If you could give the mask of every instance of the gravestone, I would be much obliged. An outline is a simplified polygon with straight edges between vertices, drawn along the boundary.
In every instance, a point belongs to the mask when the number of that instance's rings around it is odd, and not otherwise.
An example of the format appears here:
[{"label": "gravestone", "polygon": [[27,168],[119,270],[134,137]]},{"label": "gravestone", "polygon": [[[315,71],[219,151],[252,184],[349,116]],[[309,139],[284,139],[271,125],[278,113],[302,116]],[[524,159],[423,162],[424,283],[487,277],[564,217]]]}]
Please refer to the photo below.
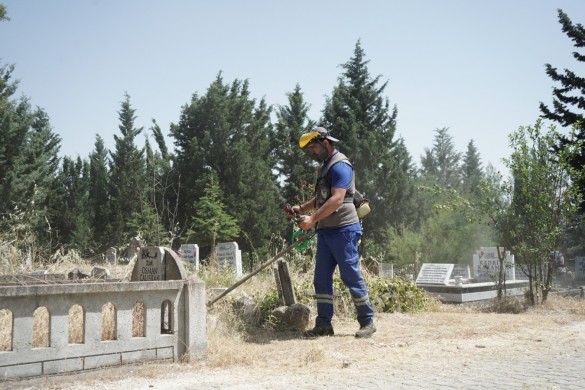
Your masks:
[{"label": "gravestone", "polygon": [[106,250],[106,260],[108,264],[115,265],[117,264],[117,252],[116,248],[111,247]]},{"label": "gravestone", "polygon": [[97,279],[108,279],[112,276],[109,270],[105,268],[99,267],[93,267],[91,271],[91,277]]},{"label": "gravestone", "polygon": [[469,265],[463,265],[455,264],[451,276],[452,277],[454,277],[459,276],[465,279],[467,279],[471,278],[471,274],[470,267]]},{"label": "gravestone", "polygon": [[195,266],[196,270],[198,271],[200,266],[199,255],[199,248],[197,244],[182,244],[180,248],[180,256],[182,260],[191,264]]},{"label": "gravestone", "polygon": [[133,274],[133,280],[140,281],[162,281],[166,280],[166,268],[164,251],[162,247],[152,246],[148,246],[140,249],[140,251],[135,265],[136,275]]},{"label": "gravestone", "polygon": [[434,263],[423,263],[416,280],[416,284],[435,284],[448,285],[450,277],[453,270],[454,264]]},{"label": "gravestone", "polygon": [[[480,247],[480,250],[473,255],[473,268],[474,276],[479,277],[477,278],[493,279],[498,276],[500,267],[497,247]],[[500,252],[504,257],[504,268],[506,280],[516,280],[516,276],[514,260],[514,256],[508,251],[504,251],[504,248],[500,248]]]},{"label": "gravestone", "polygon": [[142,240],[138,237],[135,237],[131,239],[127,252],[127,257],[130,261],[131,260],[137,255],[138,255],[143,244]]},{"label": "gravestone", "polygon": [[226,243],[219,243],[217,246],[217,265],[220,267],[234,270],[236,278],[240,278],[243,274],[242,269],[241,250],[239,250],[237,242],[228,242]]},{"label": "gravestone", "polygon": [[585,280],[585,257],[581,256],[577,256],[576,258],[575,256],[575,271],[574,276],[575,280]]},{"label": "gravestone", "polygon": [[290,306],[297,303],[296,296],[289,269],[288,264],[285,260],[281,258],[276,263],[274,266],[275,269],[274,274],[278,290],[280,301],[286,306]]}]

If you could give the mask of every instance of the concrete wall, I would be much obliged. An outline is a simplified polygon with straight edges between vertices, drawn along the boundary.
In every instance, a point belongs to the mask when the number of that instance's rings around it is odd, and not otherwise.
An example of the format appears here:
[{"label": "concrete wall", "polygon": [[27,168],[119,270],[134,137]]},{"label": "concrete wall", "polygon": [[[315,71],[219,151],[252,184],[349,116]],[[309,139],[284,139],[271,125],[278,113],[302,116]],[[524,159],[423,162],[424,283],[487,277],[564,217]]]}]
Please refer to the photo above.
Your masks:
[{"label": "concrete wall", "polygon": [[[190,279],[150,282],[113,282],[78,284],[60,284],[0,287],[0,309],[11,315],[10,347],[0,353],[0,380],[84,370],[101,367],[156,360],[176,361],[180,359],[191,360],[206,357],[207,347],[205,283],[196,277]],[[48,312],[50,320],[44,325],[49,334],[48,346],[33,349],[33,314],[37,308],[45,307]],[[69,344],[69,330],[70,310],[75,304],[83,307],[82,326],[84,338],[81,343]],[[102,340],[102,330],[104,322],[103,308],[109,303],[115,307],[114,340]],[[138,337],[133,336],[133,310],[137,304],[144,309],[143,326]]]}]

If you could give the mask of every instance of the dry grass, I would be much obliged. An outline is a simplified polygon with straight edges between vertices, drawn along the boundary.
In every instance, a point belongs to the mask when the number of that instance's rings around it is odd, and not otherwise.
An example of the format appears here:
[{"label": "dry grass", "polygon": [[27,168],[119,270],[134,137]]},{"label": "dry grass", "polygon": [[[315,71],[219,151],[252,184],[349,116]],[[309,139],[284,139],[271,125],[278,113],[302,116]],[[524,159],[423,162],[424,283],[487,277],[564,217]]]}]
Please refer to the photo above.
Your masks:
[{"label": "dry grass", "polygon": [[12,340],[11,336],[13,328],[13,317],[12,313],[8,310],[4,309],[0,309],[0,352],[12,350]]}]

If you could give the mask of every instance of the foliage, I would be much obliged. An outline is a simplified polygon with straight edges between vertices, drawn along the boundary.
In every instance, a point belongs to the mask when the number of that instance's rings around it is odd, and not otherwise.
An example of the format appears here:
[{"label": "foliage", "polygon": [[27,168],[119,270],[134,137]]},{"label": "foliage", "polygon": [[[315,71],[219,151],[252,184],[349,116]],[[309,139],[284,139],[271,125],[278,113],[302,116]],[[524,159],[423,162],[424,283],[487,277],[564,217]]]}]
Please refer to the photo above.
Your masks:
[{"label": "foliage", "polygon": [[338,147],[350,160],[354,168],[356,187],[368,197],[373,211],[363,222],[364,228],[363,241],[380,239],[388,226],[400,226],[408,220],[413,189],[411,181],[413,167],[408,153],[401,140],[394,140],[397,111],[396,107],[391,108],[388,99],[383,96],[387,83],[379,85],[380,76],[372,78],[367,67],[369,61],[365,59],[365,54],[359,40],[354,49],[353,57],[341,66],[344,71],[340,77],[331,97],[327,98],[323,114],[322,124],[333,132],[334,136],[340,140]]},{"label": "foliage", "polygon": [[422,174],[433,178],[435,184],[442,187],[448,188],[459,189],[461,182],[461,172],[459,162],[461,159],[461,154],[455,151],[454,145],[452,137],[448,133],[448,128],[435,129],[435,135],[432,149],[425,148],[425,155],[421,157]]},{"label": "foliage", "polygon": [[433,301],[424,291],[420,289],[412,282],[397,278],[390,279],[376,278],[369,278],[366,282],[371,300],[376,310],[380,312],[392,313],[396,312],[413,313],[423,311],[428,309]]},{"label": "foliage", "polygon": [[522,127],[510,135],[510,145],[513,150],[512,156],[505,161],[513,173],[513,187],[508,187],[512,200],[511,206],[506,216],[503,233],[516,258],[517,263],[528,277],[531,283],[530,294],[532,304],[537,303],[532,282],[541,290],[542,298],[545,302],[552,285],[553,269],[554,264],[550,256],[551,251],[560,250],[563,240],[563,232],[574,214],[581,199],[576,187],[571,185],[569,176],[579,177],[579,173],[573,171],[567,163],[571,156],[571,150],[566,149],[558,155],[549,153],[558,138],[558,134],[554,126],[550,126],[548,132],[544,133],[540,119],[534,126]]},{"label": "foliage", "polygon": [[233,217],[226,211],[226,207],[221,201],[221,195],[217,175],[212,171],[208,176],[208,182],[204,190],[204,194],[194,205],[195,214],[192,219],[190,227],[187,232],[187,240],[190,242],[196,242],[200,243],[201,247],[212,251],[218,241],[229,241],[236,237],[239,233],[239,228],[234,217]]},{"label": "foliage", "polygon": [[280,299],[277,289],[272,289],[261,296],[258,305],[259,315],[261,323],[265,323],[272,324],[272,311],[280,306],[281,306]]},{"label": "foliage", "polygon": [[131,237],[135,236],[136,232],[129,227],[128,223],[136,214],[141,212],[145,195],[144,187],[145,177],[145,170],[144,151],[136,146],[135,141],[137,136],[142,132],[143,128],[135,128],[135,109],[131,106],[129,94],[125,94],[125,99],[122,103],[119,113],[119,124],[120,135],[114,135],[115,149],[111,154],[110,169],[108,185],[109,204],[108,213],[111,228],[110,237],[110,245],[118,245],[128,242]]},{"label": "foliage", "polygon": [[301,87],[297,84],[294,91],[288,94],[288,105],[279,108],[276,112],[277,121],[271,140],[272,149],[274,154],[276,176],[282,183],[282,194],[284,199],[293,202],[301,203],[312,197],[313,182],[308,180],[315,175],[316,167],[312,160],[308,159],[298,144],[300,136],[315,127],[315,123],[307,117],[310,106],[304,101]]},{"label": "foliage", "polygon": [[[585,78],[568,69],[561,72],[550,64],[546,64],[546,73],[556,85],[553,89],[553,96],[552,109],[540,101],[540,109],[543,118],[549,119],[566,127],[575,126],[574,136],[568,137],[564,135],[558,134],[558,141],[554,149],[558,153],[567,148],[575,149],[572,153],[569,162],[575,173],[581,172],[585,164],[585,147],[583,143],[585,139],[585,118],[583,112],[585,105]],[[573,42],[574,47],[578,49],[585,47],[585,28],[580,24],[574,24],[565,12],[558,8],[558,18],[563,31]],[[582,194],[582,199],[585,199],[585,179],[583,175],[571,176]],[[572,54],[576,61],[581,63],[585,62],[585,55],[575,50]],[[581,204],[581,214],[585,213],[585,204]]]},{"label": "foliage", "polygon": [[171,135],[174,139],[177,171],[182,179],[179,195],[181,200],[179,214],[187,220],[195,214],[193,207],[195,200],[200,198],[203,192],[206,174],[210,170],[216,171],[223,196],[222,201],[237,220],[241,233],[238,240],[243,251],[251,252],[267,243],[272,232],[279,232],[285,218],[278,187],[273,178],[271,169],[274,165],[274,157],[270,147],[270,109],[262,99],[257,105],[255,100],[251,99],[248,82],[236,80],[229,85],[225,84],[220,73],[203,96],[193,95],[191,102],[183,107],[179,123],[171,127]]}]

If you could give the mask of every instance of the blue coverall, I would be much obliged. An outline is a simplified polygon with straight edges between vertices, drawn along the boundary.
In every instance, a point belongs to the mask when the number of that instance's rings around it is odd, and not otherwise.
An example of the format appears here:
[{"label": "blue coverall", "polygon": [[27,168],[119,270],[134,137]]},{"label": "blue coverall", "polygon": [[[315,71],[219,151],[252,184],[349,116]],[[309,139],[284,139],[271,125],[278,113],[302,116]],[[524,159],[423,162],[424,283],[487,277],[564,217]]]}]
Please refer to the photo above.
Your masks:
[{"label": "blue coverall", "polygon": [[[330,326],[333,315],[333,276],[336,266],[339,266],[340,277],[349,290],[356,307],[358,321],[361,327],[372,323],[374,314],[367,292],[365,282],[361,274],[358,247],[358,243],[363,231],[359,222],[345,226],[330,228],[317,228],[317,248],[314,281],[318,315],[316,321],[316,326],[323,327]],[[331,167],[328,173],[328,180],[332,187],[339,188],[349,188],[353,174],[351,166],[342,162],[338,162]]]}]

